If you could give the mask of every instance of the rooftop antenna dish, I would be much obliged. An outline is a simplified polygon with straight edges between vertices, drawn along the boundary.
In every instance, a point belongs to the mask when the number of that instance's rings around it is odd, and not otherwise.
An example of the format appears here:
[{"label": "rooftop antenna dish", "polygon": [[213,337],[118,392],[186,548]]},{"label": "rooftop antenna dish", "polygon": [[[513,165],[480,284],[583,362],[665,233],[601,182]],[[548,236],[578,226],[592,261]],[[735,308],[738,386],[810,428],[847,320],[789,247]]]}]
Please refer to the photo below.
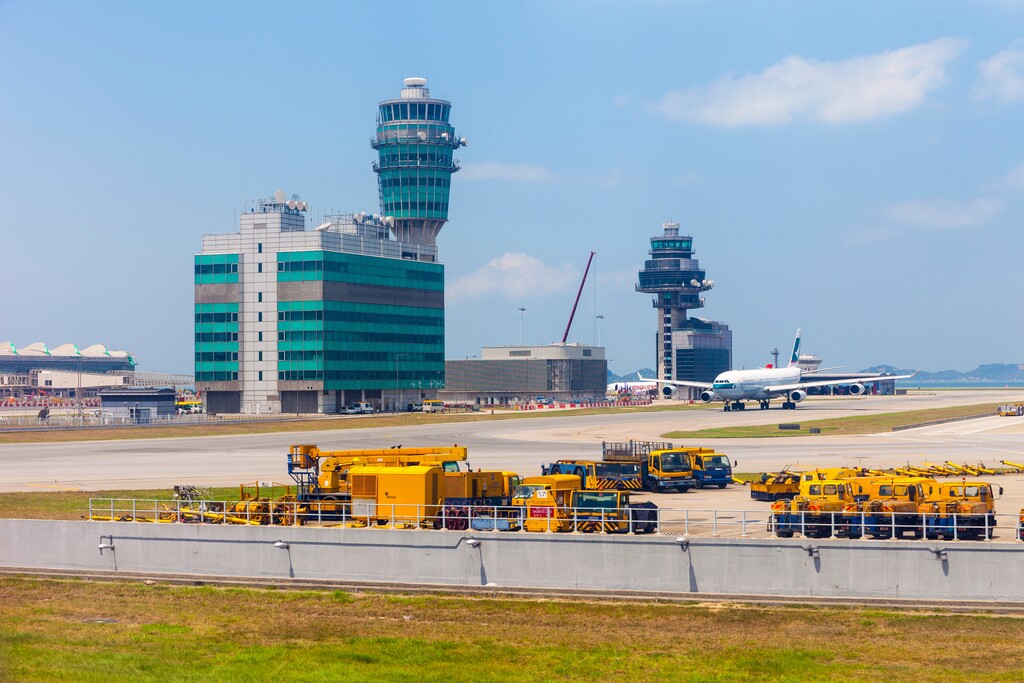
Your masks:
[{"label": "rooftop antenna dish", "polygon": [[284,203],[286,196],[285,190],[277,190],[274,194],[274,200],[278,203]]},{"label": "rooftop antenna dish", "polygon": [[417,134],[418,139],[422,141],[425,141],[427,137],[427,133],[424,131],[419,131]]}]

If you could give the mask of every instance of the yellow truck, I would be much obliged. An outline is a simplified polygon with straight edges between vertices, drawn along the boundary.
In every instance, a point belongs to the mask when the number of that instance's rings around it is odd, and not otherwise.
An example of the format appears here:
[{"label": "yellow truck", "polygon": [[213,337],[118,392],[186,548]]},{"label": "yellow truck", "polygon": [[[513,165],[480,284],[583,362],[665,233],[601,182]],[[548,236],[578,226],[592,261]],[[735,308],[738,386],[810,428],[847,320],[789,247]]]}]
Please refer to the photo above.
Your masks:
[{"label": "yellow truck", "polygon": [[878,538],[900,538],[909,533],[915,538],[920,538],[925,534],[918,506],[936,491],[938,484],[935,479],[920,477],[871,476],[851,479],[854,500],[843,507],[842,523],[838,535],[854,538],[859,538],[866,535]]},{"label": "yellow truck", "polygon": [[949,539],[990,539],[996,526],[995,507],[996,490],[1002,496],[1003,490],[1001,486],[995,490],[986,482],[963,479],[959,482],[945,483],[939,484],[933,494],[919,508],[926,537],[930,539],[944,538]]},{"label": "yellow truck", "polygon": [[657,506],[652,503],[631,503],[629,491],[611,489],[601,490],[580,490],[580,479],[574,475],[555,474],[526,478],[514,493],[513,504],[522,507],[523,529],[532,532],[560,532],[567,531],[621,533],[652,533],[658,529]]},{"label": "yellow truck", "polygon": [[772,504],[768,524],[769,531],[782,538],[788,538],[797,533],[807,537],[827,537],[838,531],[842,521],[843,508],[854,500],[851,479],[820,479],[814,478],[801,481],[799,495],[790,500],[777,500]]}]

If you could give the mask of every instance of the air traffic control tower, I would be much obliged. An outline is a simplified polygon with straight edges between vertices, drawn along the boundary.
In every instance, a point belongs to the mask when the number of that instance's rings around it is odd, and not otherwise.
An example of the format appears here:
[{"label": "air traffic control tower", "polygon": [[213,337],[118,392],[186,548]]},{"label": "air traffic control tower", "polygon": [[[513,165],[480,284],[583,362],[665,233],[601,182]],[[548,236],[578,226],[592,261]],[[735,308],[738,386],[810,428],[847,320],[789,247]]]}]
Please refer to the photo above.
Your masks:
[{"label": "air traffic control tower", "polygon": [[[679,235],[679,222],[665,222],[663,226],[664,234],[650,238],[649,258],[640,272],[636,291],[654,295],[653,306],[657,312],[656,355],[659,379],[710,382],[720,373],[731,369],[732,336],[727,325],[699,318],[688,318],[688,310],[704,307],[703,293],[713,288],[714,280],[708,280],[698,261],[693,258],[692,237]],[[688,391],[684,388],[677,393],[681,398],[693,398],[698,390]]]},{"label": "air traffic control tower", "polygon": [[370,144],[378,153],[378,160],[372,167],[377,174],[382,215],[392,217],[391,228],[398,242],[434,246],[437,235],[448,219],[450,184],[452,174],[460,169],[453,157],[454,150],[466,144],[465,138],[459,138],[449,122],[451,102],[431,98],[424,78],[406,78],[399,98],[379,102],[377,134]]}]

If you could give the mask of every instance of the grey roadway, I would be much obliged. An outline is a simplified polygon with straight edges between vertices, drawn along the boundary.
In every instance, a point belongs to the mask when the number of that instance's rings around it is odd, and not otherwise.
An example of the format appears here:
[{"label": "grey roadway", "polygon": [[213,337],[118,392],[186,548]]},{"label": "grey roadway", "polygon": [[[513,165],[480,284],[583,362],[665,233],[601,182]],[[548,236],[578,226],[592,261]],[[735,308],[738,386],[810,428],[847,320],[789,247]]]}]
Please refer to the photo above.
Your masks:
[{"label": "grey roadway", "polygon": [[[239,436],[0,445],[0,491],[53,490],[89,490],[162,487],[182,483],[226,486],[255,481],[286,481],[286,450],[292,443],[314,443],[325,449],[374,448],[460,444],[469,447],[473,467],[510,469],[527,476],[538,473],[540,463],[576,456],[599,457],[601,440],[658,439],[668,431],[740,424],[768,424],[988,402],[1024,401],[1024,390],[926,392],[896,397],[871,397],[804,401],[796,411],[754,410],[727,413],[711,409],[650,413],[626,413],[584,416],[571,413],[543,418]],[[843,437],[817,437],[687,440],[687,445],[711,446],[738,461],[738,471],[767,471],[787,465],[822,466],[840,464],[893,465],[924,460],[997,463],[1000,459],[1024,461],[1024,418],[993,417],[887,434]]]}]

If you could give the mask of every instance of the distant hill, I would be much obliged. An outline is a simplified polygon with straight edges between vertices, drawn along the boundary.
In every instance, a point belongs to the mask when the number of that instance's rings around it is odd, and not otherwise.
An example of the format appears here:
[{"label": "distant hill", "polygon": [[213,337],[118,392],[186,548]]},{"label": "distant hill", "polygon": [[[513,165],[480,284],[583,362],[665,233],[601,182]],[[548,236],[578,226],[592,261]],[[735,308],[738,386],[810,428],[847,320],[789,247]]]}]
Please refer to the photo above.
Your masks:
[{"label": "distant hill", "polygon": [[[945,370],[934,372],[921,370],[914,379],[925,381],[1024,381],[1024,364],[987,364],[970,371],[964,372],[953,370]],[[861,372],[882,372],[900,374],[911,374],[914,369],[900,369],[890,365],[882,364],[865,369]]]},{"label": "distant hill", "polygon": [[[991,381],[995,382],[1004,381],[1010,381],[1017,382],[1024,381],[1024,364],[986,364],[966,372],[947,370],[932,372],[921,370],[914,379],[922,381]],[[617,375],[610,370],[608,372],[608,383],[634,381],[638,381],[641,376],[648,378],[656,377],[656,371],[649,368],[642,369],[623,375]],[[885,363],[860,370],[867,373],[911,374],[915,369],[898,368]]]},{"label": "distant hill", "polygon": [[608,383],[640,381],[640,377],[649,378],[657,377],[655,370],[648,368],[642,368],[638,370],[621,376],[614,374],[610,369],[608,372]]}]

